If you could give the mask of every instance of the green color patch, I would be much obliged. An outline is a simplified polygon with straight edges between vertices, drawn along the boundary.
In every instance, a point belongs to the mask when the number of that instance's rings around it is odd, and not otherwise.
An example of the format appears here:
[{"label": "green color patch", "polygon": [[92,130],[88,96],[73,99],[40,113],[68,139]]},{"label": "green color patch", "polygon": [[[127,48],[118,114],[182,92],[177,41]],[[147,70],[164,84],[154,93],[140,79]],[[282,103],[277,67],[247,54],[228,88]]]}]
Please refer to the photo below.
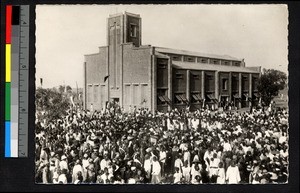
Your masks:
[{"label": "green color patch", "polygon": [[5,120],[8,121],[10,120],[11,116],[11,83],[6,82],[5,85]]}]

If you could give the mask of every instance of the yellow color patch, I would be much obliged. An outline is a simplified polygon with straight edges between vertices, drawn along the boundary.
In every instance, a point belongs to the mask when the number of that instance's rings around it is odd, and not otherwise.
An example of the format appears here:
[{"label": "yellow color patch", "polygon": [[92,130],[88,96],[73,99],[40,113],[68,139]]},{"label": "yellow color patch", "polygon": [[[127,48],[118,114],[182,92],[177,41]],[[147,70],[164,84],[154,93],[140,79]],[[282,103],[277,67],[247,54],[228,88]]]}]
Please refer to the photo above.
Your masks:
[{"label": "yellow color patch", "polygon": [[6,48],[5,53],[6,53],[5,58],[5,73],[6,71],[5,75],[6,73],[5,80],[7,82],[11,82],[11,44],[6,44]]}]

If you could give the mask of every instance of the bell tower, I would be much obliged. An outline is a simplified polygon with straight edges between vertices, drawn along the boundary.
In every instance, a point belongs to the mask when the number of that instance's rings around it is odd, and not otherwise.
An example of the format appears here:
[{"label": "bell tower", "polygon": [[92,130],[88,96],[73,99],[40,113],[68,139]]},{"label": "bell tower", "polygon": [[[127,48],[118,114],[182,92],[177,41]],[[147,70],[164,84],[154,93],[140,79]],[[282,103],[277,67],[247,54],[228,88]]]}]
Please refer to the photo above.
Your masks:
[{"label": "bell tower", "polygon": [[122,54],[123,50],[122,45],[124,43],[132,43],[134,47],[139,47],[141,44],[141,20],[140,15],[126,12],[124,13],[109,15],[109,18],[107,20],[107,35],[108,53],[109,51],[108,58],[108,69],[109,77],[108,81],[109,89],[109,99],[119,100],[121,93],[123,81],[122,78]]},{"label": "bell tower", "polygon": [[122,13],[111,15],[109,16],[108,21],[108,27],[107,25],[108,31],[108,45],[112,45],[114,44],[119,45],[123,43],[128,43],[132,42],[134,46],[139,47],[141,44],[141,19],[139,14],[132,14],[134,13],[125,12],[124,14]]},{"label": "bell tower", "polygon": [[140,15],[131,13],[125,12],[124,17],[124,27],[125,31],[124,35],[125,39],[125,43],[132,42],[134,46],[139,47],[141,44],[141,20]]}]

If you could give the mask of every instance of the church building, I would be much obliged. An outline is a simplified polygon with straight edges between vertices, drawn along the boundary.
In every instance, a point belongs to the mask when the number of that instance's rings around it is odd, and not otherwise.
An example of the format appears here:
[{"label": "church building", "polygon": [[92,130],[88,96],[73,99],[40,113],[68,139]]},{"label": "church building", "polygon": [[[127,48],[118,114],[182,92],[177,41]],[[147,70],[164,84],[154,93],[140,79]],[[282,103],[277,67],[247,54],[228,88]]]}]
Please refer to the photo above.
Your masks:
[{"label": "church building", "polygon": [[106,105],[108,101],[117,101],[126,111],[133,107],[140,108],[147,108],[152,111],[156,110],[165,112],[174,108],[180,109],[189,106],[191,110],[204,107],[214,108],[218,108],[218,106],[230,103],[239,108],[257,104],[259,99],[257,87],[259,75],[260,77],[261,67],[246,67],[244,60],[225,55],[204,54],[197,52],[146,45],[142,45],[142,28],[140,15],[126,12],[124,13],[110,15],[107,21],[107,46],[99,47],[99,53],[85,55],[84,70],[84,105],[85,109],[101,110]]}]

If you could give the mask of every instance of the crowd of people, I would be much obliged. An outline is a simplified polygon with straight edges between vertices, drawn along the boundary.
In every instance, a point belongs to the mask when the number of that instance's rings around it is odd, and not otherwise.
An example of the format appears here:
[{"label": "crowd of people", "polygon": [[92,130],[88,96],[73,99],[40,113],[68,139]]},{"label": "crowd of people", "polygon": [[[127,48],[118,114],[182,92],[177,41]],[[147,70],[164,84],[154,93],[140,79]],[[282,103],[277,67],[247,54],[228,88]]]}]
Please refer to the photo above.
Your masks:
[{"label": "crowd of people", "polygon": [[36,183],[65,184],[69,183],[78,184],[139,184],[143,183],[160,184],[201,184],[208,183],[229,184],[246,183],[254,184],[277,183],[286,183],[288,179],[288,113],[286,109],[264,109],[241,112],[235,111],[213,111],[206,109],[202,109],[192,112],[187,109],[179,110],[175,109],[165,113],[157,112],[153,113],[145,109],[138,109],[134,108],[127,112],[114,103],[109,103],[106,108],[100,111],[92,111],[75,108],[66,109],[67,115],[63,117],[50,119],[40,118],[44,112],[38,111],[36,115],[35,141],[36,147]]}]

